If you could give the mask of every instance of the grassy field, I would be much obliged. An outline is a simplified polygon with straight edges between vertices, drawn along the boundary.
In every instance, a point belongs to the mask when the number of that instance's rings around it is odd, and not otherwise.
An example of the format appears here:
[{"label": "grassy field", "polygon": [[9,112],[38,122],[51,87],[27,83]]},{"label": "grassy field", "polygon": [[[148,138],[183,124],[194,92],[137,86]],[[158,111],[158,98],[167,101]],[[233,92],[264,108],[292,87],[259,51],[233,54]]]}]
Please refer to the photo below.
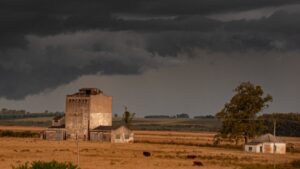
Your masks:
[{"label": "grassy field", "polygon": [[[300,158],[300,153],[288,153],[285,155],[261,154],[246,153],[240,149],[232,149],[221,147],[208,147],[202,145],[210,144],[215,133],[211,132],[185,132],[163,131],[135,131],[135,138],[138,143],[128,144],[117,144],[89,142],[80,141],[80,165],[82,169],[97,169],[101,168],[108,169],[171,169],[175,169],[198,168],[198,166],[193,166],[194,161],[201,161],[204,165],[200,168],[209,169],[240,169],[243,165],[250,164],[271,164],[275,161],[276,164],[280,164],[287,163]],[[5,138],[0,138],[0,169],[10,169],[12,165],[16,165],[37,160],[50,161],[50,160],[65,161],[69,161],[77,164],[76,142],[72,141],[51,141],[41,140],[37,138]],[[26,127],[12,127],[2,126],[0,129],[41,131],[45,128]],[[285,141],[294,143],[299,147],[300,138],[284,137]],[[151,153],[150,157],[143,156],[143,151],[147,151]]]},{"label": "grassy field", "polygon": [[5,126],[3,125],[10,126],[32,126],[47,127],[51,125],[51,119],[52,121],[53,117],[33,117],[31,118],[26,118],[16,119],[4,120],[0,120],[0,125]]},{"label": "grassy field", "polygon": [[[221,123],[216,119],[203,118],[195,119],[180,119],[172,118],[168,119],[162,118],[164,119],[156,118],[148,118],[150,119],[144,118],[136,118],[132,121],[131,125],[133,129],[138,130],[143,130],[150,131],[148,130],[157,131],[216,131],[221,127]],[[121,122],[121,118],[114,118],[112,123],[117,125],[117,124]]]},{"label": "grassy field", "polygon": [[[220,122],[215,119],[205,119],[207,118],[199,119],[151,119],[139,118],[135,118],[132,122],[132,128],[135,130],[145,130],[149,131],[150,130],[157,131],[161,130],[162,131],[217,131],[221,126]],[[47,127],[51,125],[51,121],[53,117],[37,117],[33,118],[26,118],[18,119],[4,120],[0,120],[0,125],[13,126],[34,126]],[[121,118],[114,118],[113,121],[113,125],[117,125],[121,123]]]},{"label": "grassy field", "polygon": [[50,121],[54,118],[52,117],[34,117],[30,118],[16,119],[13,121],[17,122],[52,122]]}]

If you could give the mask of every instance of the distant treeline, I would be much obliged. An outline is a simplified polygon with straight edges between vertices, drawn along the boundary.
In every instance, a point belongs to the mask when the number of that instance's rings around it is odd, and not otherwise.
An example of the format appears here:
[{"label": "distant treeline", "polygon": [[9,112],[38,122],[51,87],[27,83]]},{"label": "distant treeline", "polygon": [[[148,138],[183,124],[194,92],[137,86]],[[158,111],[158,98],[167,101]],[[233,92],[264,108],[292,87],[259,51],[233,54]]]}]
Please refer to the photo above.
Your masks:
[{"label": "distant treeline", "polygon": [[203,116],[194,116],[194,119],[213,119],[216,117],[212,115],[205,115]]},{"label": "distant treeline", "polygon": [[65,114],[62,112],[50,112],[46,111],[41,113],[33,113],[27,112],[24,110],[11,110],[3,108],[3,109],[0,110],[0,120],[20,119],[24,118],[41,117],[50,117],[62,115]]},{"label": "distant treeline", "polygon": [[[188,114],[182,113],[183,114],[172,115],[174,116],[164,115],[152,115],[144,116],[144,118],[158,118],[162,119],[166,118],[164,119],[175,118],[190,118]],[[212,115],[203,115],[201,116],[194,116],[194,119],[213,119],[216,117]]]},{"label": "distant treeline", "polygon": [[144,118],[190,118],[188,114],[182,113],[181,114],[177,114],[172,116],[164,115],[152,115],[144,116]]},{"label": "distant treeline", "polygon": [[172,117],[165,115],[147,115],[149,116],[144,116],[144,118],[167,118],[167,119]]},{"label": "distant treeline", "polygon": [[275,113],[271,114],[264,114],[259,117],[259,119],[263,119],[264,120],[264,124],[266,128],[266,132],[273,133],[274,125],[274,120],[276,120],[276,135],[283,136],[289,136],[300,137],[300,113]]}]

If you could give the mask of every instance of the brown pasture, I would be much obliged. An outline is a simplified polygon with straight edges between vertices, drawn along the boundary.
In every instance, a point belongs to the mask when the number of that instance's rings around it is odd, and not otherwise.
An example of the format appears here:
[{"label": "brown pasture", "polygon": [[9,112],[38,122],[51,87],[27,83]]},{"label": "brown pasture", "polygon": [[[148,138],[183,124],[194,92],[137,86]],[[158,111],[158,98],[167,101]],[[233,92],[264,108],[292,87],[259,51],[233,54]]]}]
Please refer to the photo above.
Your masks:
[{"label": "brown pasture", "polygon": [[[191,143],[204,144],[211,143],[214,133],[205,132],[195,133],[184,132],[144,131],[135,131],[135,137],[139,143],[125,144],[117,144],[89,142],[79,141],[80,167],[83,169],[171,169],[201,168],[206,169],[239,169],[241,164],[258,163],[265,164],[289,162],[300,157],[300,153],[288,153],[285,155],[261,154],[246,153],[239,149],[234,149],[198,146],[180,143]],[[23,163],[38,160],[48,161],[53,160],[77,163],[77,154],[75,141],[48,141],[35,138],[0,138],[0,169],[11,169],[12,165],[16,166]],[[284,138],[300,145],[300,138]],[[204,166],[193,166],[194,161],[201,161]],[[151,156],[147,157],[143,156],[144,151],[150,152]],[[41,128],[36,128],[35,131],[40,131]],[[14,127],[15,130],[19,128]],[[173,144],[166,144],[164,142]]]}]

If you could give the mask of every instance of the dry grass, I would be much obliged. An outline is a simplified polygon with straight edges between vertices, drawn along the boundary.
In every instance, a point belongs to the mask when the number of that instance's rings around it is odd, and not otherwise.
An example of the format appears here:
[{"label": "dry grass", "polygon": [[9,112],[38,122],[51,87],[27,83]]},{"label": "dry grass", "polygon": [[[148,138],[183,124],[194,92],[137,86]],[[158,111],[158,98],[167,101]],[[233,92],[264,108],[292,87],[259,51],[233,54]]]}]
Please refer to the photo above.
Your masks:
[{"label": "dry grass", "polygon": [[135,139],[137,142],[164,143],[182,144],[189,145],[187,144],[195,145],[206,144],[210,144],[213,142],[213,138],[216,133],[212,132],[182,132],[162,131],[135,131]]},{"label": "dry grass", "polygon": [[[137,142],[144,143],[151,143],[172,144],[193,145],[204,146],[213,146],[213,139],[216,133],[214,132],[185,132],[163,131],[135,131],[135,139]],[[287,143],[291,143],[295,146],[295,151],[300,152],[300,137],[277,137]],[[227,141],[226,143],[225,141],[221,143],[221,144],[226,146],[231,143]],[[236,147],[240,147],[242,146],[242,142],[241,141],[239,146]],[[232,144],[231,148],[236,146]]]},{"label": "dry grass", "polygon": [[[193,161],[200,161],[205,165],[200,167],[204,169],[238,169],[243,164],[252,164],[257,163],[266,164],[270,164],[274,161],[277,163],[291,162],[292,160],[299,159],[300,154],[293,154],[289,153],[285,155],[261,154],[246,153],[241,150],[209,147],[189,146],[177,144],[151,144],[145,143],[123,144],[97,143],[91,142],[80,142],[80,165],[82,169],[99,169],[97,168],[111,169],[175,169],[198,168],[198,166],[193,166]],[[0,169],[10,169],[11,165],[15,165],[27,162],[38,160],[48,161],[55,160],[63,162],[68,161],[72,162],[76,165],[76,145],[74,141],[48,141],[31,138],[0,138]],[[138,139],[150,140],[167,141],[177,140],[179,143],[188,140],[199,143],[208,143],[212,138],[214,133],[203,132],[203,133],[156,132],[151,131],[136,131],[135,134]],[[151,157],[143,157],[143,151],[147,151],[151,153]],[[299,138],[289,138],[296,143],[300,142]],[[12,129],[18,129],[16,126]],[[39,128],[34,131],[42,129]]]}]

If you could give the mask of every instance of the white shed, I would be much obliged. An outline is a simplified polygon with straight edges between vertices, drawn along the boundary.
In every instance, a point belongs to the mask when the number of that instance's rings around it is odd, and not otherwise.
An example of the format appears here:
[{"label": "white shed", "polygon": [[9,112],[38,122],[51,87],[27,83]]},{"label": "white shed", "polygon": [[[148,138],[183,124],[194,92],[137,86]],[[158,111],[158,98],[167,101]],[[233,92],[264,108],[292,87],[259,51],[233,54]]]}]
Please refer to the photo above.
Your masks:
[{"label": "white shed", "polygon": [[286,152],[286,143],[285,143],[271,134],[268,133],[268,134],[263,135],[258,137],[245,145],[245,147],[244,147],[246,152],[265,153],[270,153],[285,154]]},{"label": "white shed", "polygon": [[134,134],[127,126],[123,125],[120,126],[114,130],[112,130],[111,137],[111,142],[114,143],[133,143],[134,141]]}]

